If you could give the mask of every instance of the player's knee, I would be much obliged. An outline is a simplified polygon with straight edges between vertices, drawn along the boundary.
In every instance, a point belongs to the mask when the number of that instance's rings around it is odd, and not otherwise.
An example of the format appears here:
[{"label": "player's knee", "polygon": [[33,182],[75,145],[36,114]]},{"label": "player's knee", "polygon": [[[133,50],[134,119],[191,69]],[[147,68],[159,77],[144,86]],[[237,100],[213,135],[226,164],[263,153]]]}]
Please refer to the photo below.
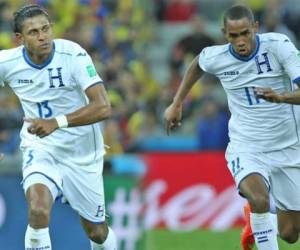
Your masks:
[{"label": "player's knee", "polygon": [[248,200],[250,204],[251,208],[251,211],[255,213],[261,213],[269,211],[269,196],[264,194],[256,194],[249,198]]},{"label": "player's knee", "polygon": [[298,237],[298,232],[295,230],[294,230],[292,226],[287,226],[281,229],[279,229],[279,232],[280,238],[289,243],[292,244],[296,242],[297,242],[299,235]]},{"label": "player's knee", "polygon": [[107,226],[103,225],[98,225],[97,227],[93,227],[92,229],[88,231],[88,235],[89,239],[96,243],[101,244],[103,244],[104,243],[106,239],[108,234],[108,230]]},{"label": "player's knee", "polygon": [[45,226],[47,226],[49,221],[50,211],[46,207],[37,205],[35,206],[30,206],[29,211],[29,224],[36,227]]}]

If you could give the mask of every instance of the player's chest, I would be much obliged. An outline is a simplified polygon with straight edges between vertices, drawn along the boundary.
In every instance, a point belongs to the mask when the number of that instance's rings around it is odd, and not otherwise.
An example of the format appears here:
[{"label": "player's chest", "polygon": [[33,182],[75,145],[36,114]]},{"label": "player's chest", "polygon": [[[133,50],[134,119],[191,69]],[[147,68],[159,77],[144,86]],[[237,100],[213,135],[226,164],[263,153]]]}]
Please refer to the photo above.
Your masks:
[{"label": "player's chest", "polygon": [[62,64],[62,65],[53,66],[49,65],[42,69],[36,69],[28,67],[19,67],[14,70],[12,69],[7,76],[7,80],[10,86],[15,92],[20,93],[24,93],[28,91],[46,92],[50,90],[50,92],[63,90],[70,89],[74,88],[75,84],[72,78],[70,71],[67,66]]},{"label": "player's chest", "polygon": [[252,58],[246,61],[238,60],[235,58],[231,58],[227,61],[226,65],[224,64],[222,68],[220,68],[217,74],[222,83],[227,83],[231,85],[241,84],[258,79],[262,79],[272,77],[281,76],[283,73],[283,67],[279,63],[275,56],[271,53],[267,51],[262,52],[258,53]]}]

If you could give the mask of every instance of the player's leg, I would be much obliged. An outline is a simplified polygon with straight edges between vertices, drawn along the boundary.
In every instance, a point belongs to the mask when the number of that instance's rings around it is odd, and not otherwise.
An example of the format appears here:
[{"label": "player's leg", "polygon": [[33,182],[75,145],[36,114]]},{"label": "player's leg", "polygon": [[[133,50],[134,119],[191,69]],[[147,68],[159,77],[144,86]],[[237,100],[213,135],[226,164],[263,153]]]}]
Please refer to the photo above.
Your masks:
[{"label": "player's leg", "polygon": [[27,229],[25,235],[25,249],[51,249],[51,244],[48,226],[49,224],[49,220],[51,209],[53,202],[53,198],[51,193],[49,189],[43,184],[34,184],[29,187],[26,192],[26,196],[28,207],[28,224]]},{"label": "player's leg", "polygon": [[251,212],[256,213],[265,213],[269,211],[269,195],[268,188],[262,176],[259,174],[254,173],[249,175],[242,180],[239,185],[239,190],[242,195],[246,198],[249,203],[251,208]]},{"label": "player's leg", "polygon": [[88,237],[91,241],[91,246],[93,250],[101,249],[102,250],[117,250],[117,244],[116,237],[111,228],[109,228],[106,222],[106,217],[104,197],[104,192],[102,170],[103,163],[101,159],[100,161],[94,162],[85,169],[81,167],[74,166],[70,163],[65,163],[69,165],[63,167],[64,175],[64,195],[73,209],[79,213],[81,219],[81,223]]},{"label": "player's leg", "polygon": [[94,250],[117,250],[117,242],[115,234],[111,228],[108,225],[106,221],[102,223],[94,223],[89,221],[82,217],[81,218],[81,223],[88,237],[91,241],[91,249]]},{"label": "player's leg", "polygon": [[298,163],[300,160],[299,151],[297,154],[291,154],[291,157],[285,161],[292,165],[292,167],[285,166],[277,168],[275,172],[274,170],[271,175],[272,187],[272,193],[277,208],[278,222],[278,226],[279,236],[284,240],[289,243],[293,243],[297,241],[299,236],[300,228],[300,185],[299,181],[300,175],[300,164],[298,164],[299,168],[295,162],[299,157]]},{"label": "player's leg", "polygon": [[258,250],[278,250],[277,235],[272,220],[272,218],[269,212],[269,197],[268,188],[264,179],[260,174],[250,174],[240,182],[239,189],[241,193],[245,196],[248,201],[250,205],[251,212],[250,213],[250,219],[251,227]]},{"label": "player's leg", "polygon": [[48,228],[51,209],[54,201],[58,193],[58,187],[54,180],[56,180],[59,184],[57,171],[55,169],[51,164],[53,163],[51,159],[47,153],[33,150],[25,150],[24,153],[23,176],[23,186],[28,206],[28,224],[25,236],[25,249],[46,249],[51,250],[51,242]]},{"label": "player's leg", "polygon": [[293,243],[297,241],[299,236],[300,228],[300,181],[299,183],[300,175],[300,144],[298,144],[274,153],[271,156],[274,162],[273,166],[274,166],[270,176],[270,179],[272,183],[272,196],[274,197],[274,201],[276,205],[278,218],[278,229],[280,237],[284,240],[289,243]]},{"label": "player's leg", "polygon": [[249,203],[246,203],[244,206],[245,224],[240,237],[241,237],[241,245],[243,249],[244,250],[249,250],[253,249],[255,242],[254,236],[251,227],[250,217],[251,209]]},{"label": "player's leg", "polygon": [[[250,219],[250,215],[251,211],[250,204],[247,202],[244,206],[245,221],[245,225],[242,231],[241,236],[241,243],[243,250],[249,250],[253,249],[255,242],[254,236],[252,231]],[[278,227],[276,209],[274,201],[271,194],[270,195],[270,215],[273,226],[274,229],[276,234],[278,235]]]},{"label": "player's leg", "polygon": [[[250,222],[257,247],[258,250],[277,250],[278,248],[277,238],[274,230],[269,211],[269,180],[269,174],[267,170],[268,164],[268,159],[264,153],[236,153],[227,151],[226,153],[227,165],[232,175],[241,195],[245,197],[250,205]],[[253,249],[253,244],[244,248],[246,250]]]},{"label": "player's leg", "polygon": [[286,211],[278,209],[277,213],[278,215],[278,222],[279,234],[282,239],[291,244],[296,242],[298,240],[300,231],[300,212],[288,211]]}]

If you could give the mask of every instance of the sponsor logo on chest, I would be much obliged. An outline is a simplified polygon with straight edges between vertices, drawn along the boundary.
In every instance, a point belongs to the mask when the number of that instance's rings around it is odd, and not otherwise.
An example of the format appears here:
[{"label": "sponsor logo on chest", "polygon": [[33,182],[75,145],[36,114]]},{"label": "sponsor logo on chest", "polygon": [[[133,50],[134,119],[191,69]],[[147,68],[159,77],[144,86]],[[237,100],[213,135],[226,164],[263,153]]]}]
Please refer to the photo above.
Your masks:
[{"label": "sponsor logo on chest", "polygon": [[226,76],[232,76],[239,75],[239,71],[226,71],[228,72],[223,72],[223,75]]},{"label": "sponsor logo on chest", "polygon": [[33,84],[34,83],[32,79],[18,79],[18,84],[22,85],[26,85]]}]

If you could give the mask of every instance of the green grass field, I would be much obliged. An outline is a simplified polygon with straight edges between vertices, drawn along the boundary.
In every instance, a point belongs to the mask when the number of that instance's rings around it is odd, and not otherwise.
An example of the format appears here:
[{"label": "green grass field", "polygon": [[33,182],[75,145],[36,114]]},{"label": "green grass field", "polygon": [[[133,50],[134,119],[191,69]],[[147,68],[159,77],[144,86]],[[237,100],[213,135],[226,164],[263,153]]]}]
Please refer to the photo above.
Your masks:
[{"label": "green grass field", "polygon": [[[241,250],[240,241],[239,234],[240,236],[241,229],[235,229],[222,232],[214,232],[203,230],[196,231],[190,232],[172,232],[165,230],[155,230],[145,233],[144,237],[142,250]],[[300,250],[300,242],[290,245],[280,240],[279,242],[280,246],[280,250]]]}]

